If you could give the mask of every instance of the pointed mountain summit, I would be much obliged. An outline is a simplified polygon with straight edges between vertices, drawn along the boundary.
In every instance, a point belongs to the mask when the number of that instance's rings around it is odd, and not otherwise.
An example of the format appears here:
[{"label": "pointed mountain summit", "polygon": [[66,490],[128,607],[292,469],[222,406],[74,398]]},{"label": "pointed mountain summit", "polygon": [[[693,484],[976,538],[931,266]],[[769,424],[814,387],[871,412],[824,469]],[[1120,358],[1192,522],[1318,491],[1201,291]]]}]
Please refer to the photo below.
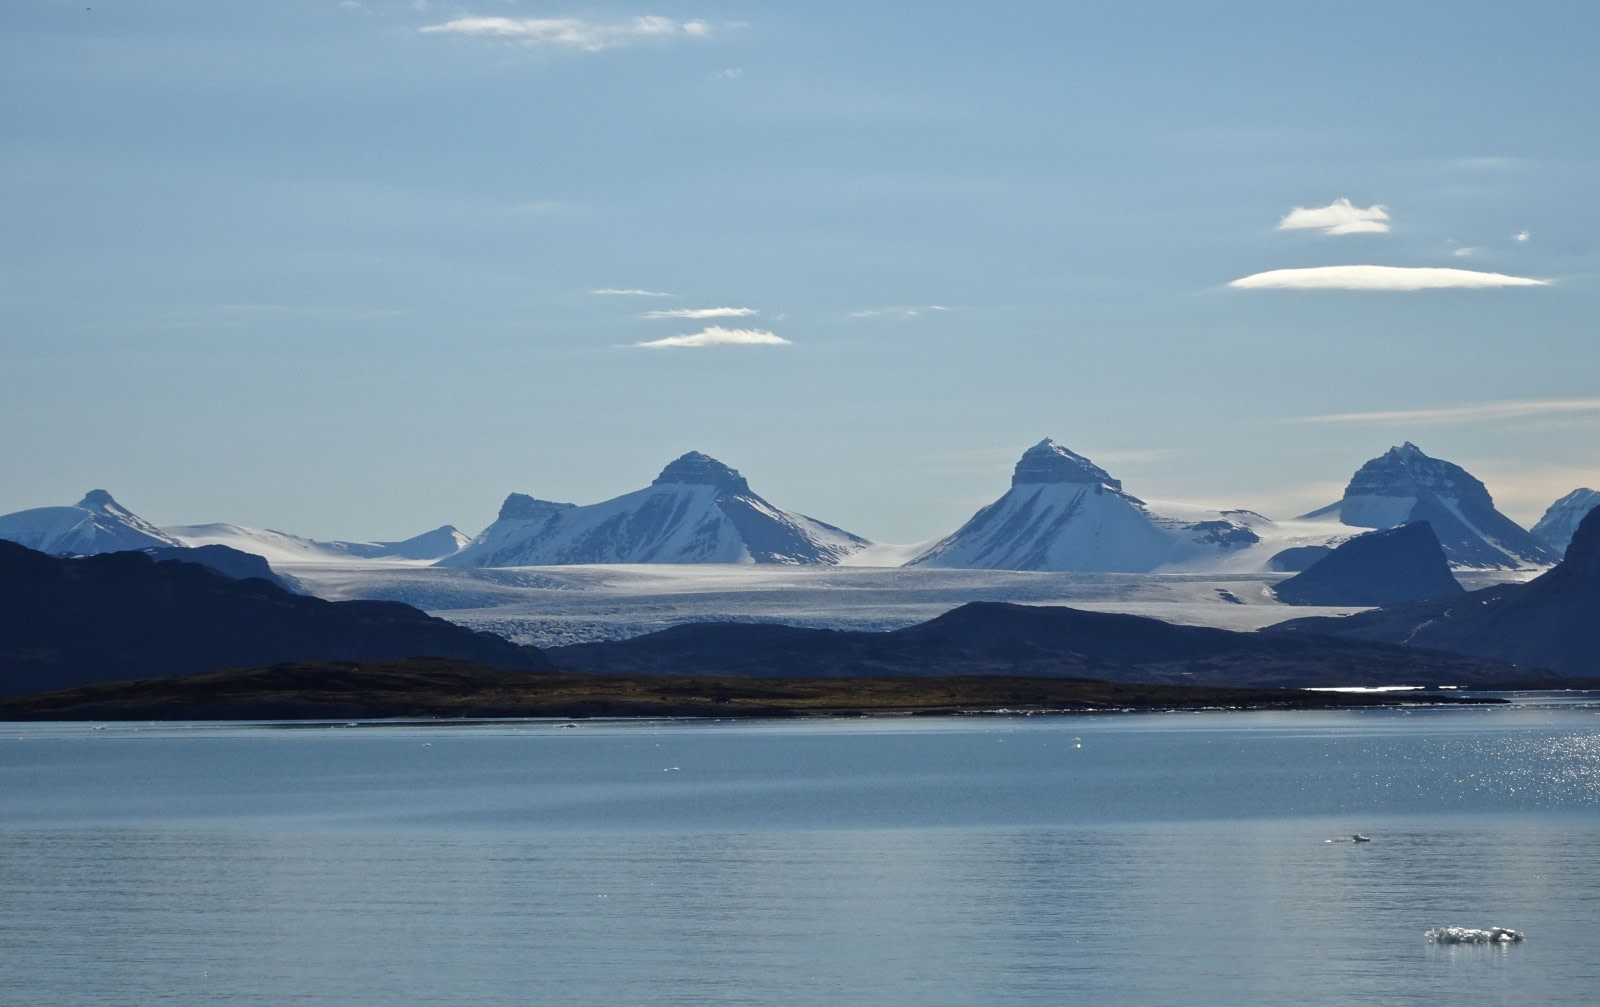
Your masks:
[{"label": "pointed mountain summit", "polygon": [[129,511],[103,489],[94,489],[74,506],[35,508],[0,516],[0,537],[48,554],[63,555],[87,555],[121,551],[182,546],[182,542]]},{"label": "pointed mountain summit", "polygon": [[1436,536],[1424,521],[1373,531],[1346,541],[1300,573],[1277,584],[1273,590],[1279,600],[1292,605],[1359,606],[1384,606],[1449,595],[1460,595],[1464,590],[1450,572],[1448,561]]},{"label": "pointed mountain summit", "polygon": [[1266,519],[1246,511],[1215,511],[1181,505],[1156,508],[1124,491],[1120,482],[1094,463],[1047,438],[1026,451],[1015,467],[1010,490],[998,500],[977,512],[966,524],[911,561],[911,565],[960,568],[1102,572],[1149,572],[1165,566],[1222,557],[1261,541],[1251,523],[1269,524]]},{"label": "pointed mountain summit", "polygon": [[1587,488],[1579,488],[1553,503],[1530,532],[1557,554],[1564,554],[1578,526],[1588,513],[1600,506],[1600,492]]},{"label": "pointed mountain summit", "polygon": [[669,463],[648,488],[584,507],[543,501],[524,494],[511,494],[501,509],[499,519],[462,550],[437,564],[454,568],[619,563],[754,563],[832,565],[870,544],[866,540],[819,521],[778,508],[757,495],[738,471],[700,452],[690,452]]},{"label": "pointed mountain summit", "polygon": [[1428,456],[1409,441],[1362,465],[1351,479],[1340,501],[1302,516],[1308,520],[1330,520],[1354,527],[1381,529],[1424,520],[1432,527],[1454,569],[1515,569],[1551,564],[1559,558],[1550,548],[1497,510],[1484,484],[1456,464]]}]

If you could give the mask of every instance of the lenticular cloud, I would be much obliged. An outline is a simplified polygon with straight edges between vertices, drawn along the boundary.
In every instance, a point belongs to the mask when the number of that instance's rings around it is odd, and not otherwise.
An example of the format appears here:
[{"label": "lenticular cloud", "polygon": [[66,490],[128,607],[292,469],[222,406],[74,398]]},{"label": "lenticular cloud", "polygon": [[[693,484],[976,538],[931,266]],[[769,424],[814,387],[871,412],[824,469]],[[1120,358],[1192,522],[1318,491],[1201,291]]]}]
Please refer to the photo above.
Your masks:
[{"label": "lenticular cloud", "polygon": [[1412,291],[1429,289],[1510,287],[1515,286],[1548,286],[1551,281],[1454,268],[1363,265],[1344,265],[1274,270],[1254,274],[1232,281],[1228,286],[1240,289],[1327,289],[1373,291]]},{"label": "lenticular cloud", "polygon": [[1311,208],[1297,206],[1277,224],[1279,230],[1302,229],[1320,230],[1324,235],[1343,235],[1361,233],[1387,233],[1390,228],[1388,215],[1384,207],[1376,204],[1366,208],[1355,207],[1348,198],[1340,198],[1326,206]]},{"label": "lenticular cloud", "polygon": [[769,331],[756,329],[729,329],[718,326],[710,326],[696,333],[669,337],[633,344],[638,348],[698,348],[723,345],[791,345],[789,341]]}]

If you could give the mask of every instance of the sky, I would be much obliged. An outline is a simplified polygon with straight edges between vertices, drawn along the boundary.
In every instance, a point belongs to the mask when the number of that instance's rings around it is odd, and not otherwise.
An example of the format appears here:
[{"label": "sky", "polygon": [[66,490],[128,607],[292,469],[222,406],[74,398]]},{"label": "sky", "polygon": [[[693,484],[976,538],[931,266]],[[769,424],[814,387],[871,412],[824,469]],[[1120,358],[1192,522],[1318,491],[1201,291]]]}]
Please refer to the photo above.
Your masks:
[{"label": "sky", "polygon": [[1582,3],[1204,3],[463,2],[359,0],[7,0],[0,16],[0,512],[73,502],[96,486],[158,525],[224,521],[322,538],[397,539],[449,522],[476,534],[510,492],[586,504],[644,487],[676,455],[699,449],[740,470],[765,499],[882,542],[918,542],[950,531],[1004,491],[1021,451],[1048,436],[1107,468],[1134,495],[1293,516],[1334,500],[1359,464],[1406,440],[1465,467],[1524,525],[1575,486],[1600,486],[1600,4]]}]

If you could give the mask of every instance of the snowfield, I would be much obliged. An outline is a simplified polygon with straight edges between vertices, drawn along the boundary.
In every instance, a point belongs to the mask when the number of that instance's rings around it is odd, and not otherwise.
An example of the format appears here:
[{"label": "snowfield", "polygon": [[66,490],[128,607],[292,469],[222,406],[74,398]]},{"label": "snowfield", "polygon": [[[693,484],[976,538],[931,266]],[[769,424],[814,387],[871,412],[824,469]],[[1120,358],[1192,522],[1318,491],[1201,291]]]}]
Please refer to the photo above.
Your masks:
[{"label": "snowfield", "polygon": [[1268,589],[1286,574],[1130,574],[898,568],[648,564],[461,569],[348,562],[293,565],[292,574],[317,595],[336,601],[360,598],[401,601],[457,623],[498,633],[521,643],[548,646],[628,637],[694,621],[779,622],[792,625],[882,631],[922,622],[973,600],[1062,605],[1092,610],[1144,615],[1183,624],[1250,630],[1299,616],[1349,614],[1358,608],[1289,607],[1276,601]]}]

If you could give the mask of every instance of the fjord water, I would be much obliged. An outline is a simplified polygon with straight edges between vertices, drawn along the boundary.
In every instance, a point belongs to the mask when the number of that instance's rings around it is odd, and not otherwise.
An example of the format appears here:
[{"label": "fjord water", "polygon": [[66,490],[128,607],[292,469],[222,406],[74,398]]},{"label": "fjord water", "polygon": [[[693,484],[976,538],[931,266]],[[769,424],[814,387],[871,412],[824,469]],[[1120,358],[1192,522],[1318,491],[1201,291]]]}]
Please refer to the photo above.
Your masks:
[{"label": "fjord water", "polygon": [[[513,722],[461,725],[0,724],[0,1002],[11,1004],[902,1003],[1283,1004],[1592,1003],[1600,969],[1600,707],[1525,697],[1514,707],[1332,713],[1224,713],[739,724],[694,722]],[[1434,947],[1422,935],[1439,925],[1511,926],[1528,934],[1521,945]],[[1360,831],[1372,842],[1328,842]]]}]

